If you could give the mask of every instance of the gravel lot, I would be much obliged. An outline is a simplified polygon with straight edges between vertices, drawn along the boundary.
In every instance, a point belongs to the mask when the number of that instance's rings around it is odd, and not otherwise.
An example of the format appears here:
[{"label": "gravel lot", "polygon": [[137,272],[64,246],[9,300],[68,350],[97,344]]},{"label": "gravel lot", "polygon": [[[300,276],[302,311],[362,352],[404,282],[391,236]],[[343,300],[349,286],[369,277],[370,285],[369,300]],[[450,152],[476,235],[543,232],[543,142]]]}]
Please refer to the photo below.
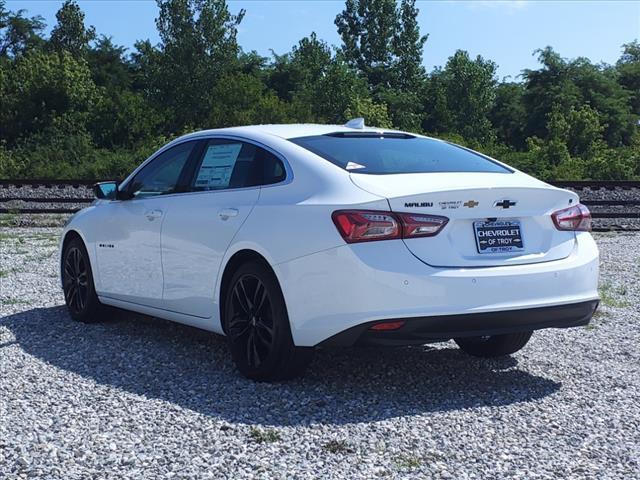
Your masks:
[{"label": "gravel lot", "polygon": [[222,340],[213,334],[151,318],[119,313],[103,324],[80,325],[67,318],[57,280],[57,228],[0,228],[0,478],[359,478],[385,477],[471,479],[498,478],[640,478],[640,234],[597,234],[602,256],[602,307],[590,327],[536,333],[528,346],[512,358],[488,362],[465,356],[451,343],[428,347],[373,350],[321,351],[304,379],[284,384],[255,384],[236,375]]}]

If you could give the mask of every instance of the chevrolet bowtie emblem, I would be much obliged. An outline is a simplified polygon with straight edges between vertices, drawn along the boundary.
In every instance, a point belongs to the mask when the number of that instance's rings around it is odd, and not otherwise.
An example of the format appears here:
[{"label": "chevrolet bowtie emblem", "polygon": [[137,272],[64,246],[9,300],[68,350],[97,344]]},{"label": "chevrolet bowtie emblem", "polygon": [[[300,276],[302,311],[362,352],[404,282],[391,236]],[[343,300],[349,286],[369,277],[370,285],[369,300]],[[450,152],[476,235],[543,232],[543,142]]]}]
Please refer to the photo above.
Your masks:
[{"label": "chevrolet bowtie emblem", "polygon": [[505,199],[501,201],[497,201],[494,203],[494,207],[500,207],[504,209],[507,209],[517,204],[517,202],[508,200],[509,199]]},{"label": "chevrolet bowtie emblem", "polygon": [[478,202],[474,200],[469,200],[463,204],[464,207],[473,208],[480,204]]}]

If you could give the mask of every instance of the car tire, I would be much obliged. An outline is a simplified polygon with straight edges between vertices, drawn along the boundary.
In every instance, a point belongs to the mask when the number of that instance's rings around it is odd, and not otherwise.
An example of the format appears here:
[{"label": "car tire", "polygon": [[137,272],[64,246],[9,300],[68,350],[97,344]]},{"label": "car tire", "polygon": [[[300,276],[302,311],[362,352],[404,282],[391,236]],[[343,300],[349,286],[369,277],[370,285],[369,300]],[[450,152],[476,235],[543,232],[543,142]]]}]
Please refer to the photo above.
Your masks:
[{"label": "car tire", "polygon": [[66,306],[70,315],[74,320],[86,323],[91,323],[101,320],[106,308],[99,301],[95,289],[89,256],[83,241],[79,238],[74,238],[65,245],[62,256],[61,273],[62,283]]},{"label": "car tire", "polygon": [[465,353],[478,357],[490,358],[510,355],[522,349],[528,342],[531,337],[533,332],[525,332],[509,334],[475,337],[466,337],[453,339]]},{"label": "car tire", "polygon": [[290,329],[289,320],[283,295],[274,273],[265,264],[255,261],[251,261],[242,265],[234,272],[225,295],[224,320],[224,328],[233,360],[240,373],[250,379],[257,381],[278,381],[291,379],[302,374],[312,359],[314,350],[312,347],[298,347],[294,345]]}]

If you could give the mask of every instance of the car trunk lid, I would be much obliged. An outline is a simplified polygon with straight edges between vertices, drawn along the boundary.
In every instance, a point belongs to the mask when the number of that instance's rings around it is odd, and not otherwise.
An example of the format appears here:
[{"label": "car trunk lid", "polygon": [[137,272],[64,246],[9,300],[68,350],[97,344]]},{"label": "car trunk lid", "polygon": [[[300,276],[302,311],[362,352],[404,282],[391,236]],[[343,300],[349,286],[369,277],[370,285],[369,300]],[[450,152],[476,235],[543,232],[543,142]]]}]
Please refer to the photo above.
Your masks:
[{"label": "car trunk lid", "polygon": [[[446,216],[450,221],[437,236],[404,240],[407,247],[417,258],[432,266],[453,267],[477,267],[528,264],[563,259],[570,254],[575,244],[575,233],[568,231],[560,231],[555,228],[550,215],[555,211],[578,203],[578,196],[572,192],[554,187],[521,173],[476,173],[458,172],[380,175],[351,174],[352,181],[362,189],[387,198],[392,211]],[[496,242],[506,242],[506,246]]]}]

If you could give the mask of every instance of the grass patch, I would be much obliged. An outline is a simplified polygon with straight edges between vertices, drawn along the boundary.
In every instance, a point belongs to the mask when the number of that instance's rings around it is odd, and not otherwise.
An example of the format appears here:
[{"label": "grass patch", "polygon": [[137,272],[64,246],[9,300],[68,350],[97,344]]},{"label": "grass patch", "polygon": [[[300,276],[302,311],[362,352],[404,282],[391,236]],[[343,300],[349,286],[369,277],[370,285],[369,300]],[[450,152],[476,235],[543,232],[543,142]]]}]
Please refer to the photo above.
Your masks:
[{"label": "grass patch", "polygon": [[4,241],[16,239],[17,237],[17,235],[8,233],[0,233],[0,241]]},{"label": "grass patch", "polygon": [[352,453],[353,450],[348,443],[344,440],[332,440],[323,445],[323,448],[327,451],[334,454],[341,453]]},{"label": "grass patch", "polygon": [[57,252],[53,251],[49,253],[43,253],[35,255],[30,256],[26,259],[32,261],[34,260],[37,261],[43,261],[53,257]]},{"label": "grass patch", "polygon": [[25,300],[12,298],[7,298],[9,299],[4,299],[0,300],[1,305],[30,305],[30,302]]},{"label": "grass patch", "polygon": [[407,455],[403,455],[396,460],[396,464],[398,468],[403,469],[413,469],[418,468],[422,465],[422,461],[419,457]]},{"label": "grass patch", "polygon": [[44,233],[35,233],[37,234],[32,234],[25,237],[27,239],[36,241],[41,242],[46,246],[58,246],[59,242],[58,236],[54,234]]},{"label": "grass patch", "polygon": [[4,214],[0,214],[0,226],[16,226],[19,224],[19,220],[18,215],[17,213],[8,213]]},{"label": "grass patch", "polygon": [[280,434],[276,430],[270,429],[262,429],[255,427],[251,427],[249,432],[249,436],[258,443],[272,443],[277,441],[281,439]]},{"label": "grass patch", "polygon": [[609,283],[605,283],[600,286],[599,292],[602,304],[615,308],[624,308],[629,306],[629,302],[625,299],[618,298],[621,296],[627,296],[627,290],[626,286],[618,287],[615,291]]},{"label": "grass patch", "polygon": [[8,276],[9,272],[8,271],[0,270],[0,278],[4,278],[4,277]]}]

